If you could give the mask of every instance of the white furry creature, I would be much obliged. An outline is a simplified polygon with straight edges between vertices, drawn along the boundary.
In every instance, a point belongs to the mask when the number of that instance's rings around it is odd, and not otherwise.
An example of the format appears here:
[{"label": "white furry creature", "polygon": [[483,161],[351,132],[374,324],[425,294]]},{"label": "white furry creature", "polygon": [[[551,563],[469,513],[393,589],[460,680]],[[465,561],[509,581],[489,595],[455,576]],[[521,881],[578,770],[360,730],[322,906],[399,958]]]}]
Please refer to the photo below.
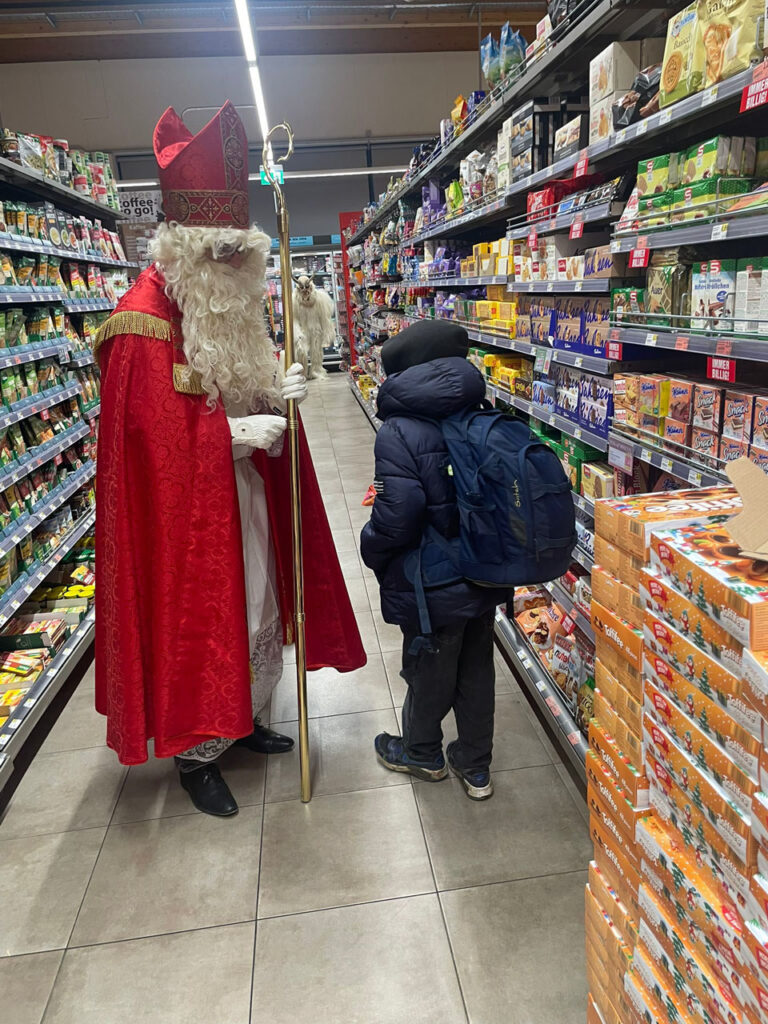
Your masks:
[{"label": "white furry creature", "polygon": [[303,275],[295,280],[296,286],[293,292],[293,306],[295,323],[304,336],[304,343],[309,359],[310,367],[307,375],[309,379],[323,377],[327,374],[323,367],[323,349],[331,346],[335,343],[336,335],[333,318],[333,301],[326,291],[316,288],[310,277]]}]

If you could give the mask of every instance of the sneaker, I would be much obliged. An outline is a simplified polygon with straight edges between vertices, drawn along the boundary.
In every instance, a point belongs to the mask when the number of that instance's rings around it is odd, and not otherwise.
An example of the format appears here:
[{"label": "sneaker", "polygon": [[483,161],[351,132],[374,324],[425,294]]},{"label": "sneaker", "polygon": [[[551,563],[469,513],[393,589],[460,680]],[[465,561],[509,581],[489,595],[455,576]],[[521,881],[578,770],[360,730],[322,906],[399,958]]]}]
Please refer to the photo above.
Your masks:
[{"label": "sneaker", "polygon": [[478,801],[489,799],[493,794],[494,790],[489,769],[484,769],[473,771],[467,771],[458,767],[452,758],[452,753],[456,752],[457,740],[448,745],[446,752],[448,763],[451,770],[461,782],[469,798]]},{"label": "sneaker", "polygon": [[393,771],[408,773],[421,780],[435,782],[443,779],[449,774],[442,753],[435,762],[425,762],[411,759],[405,750],[401,737],[391,735],[383,732],[375,738],[375,748],[378,761],[386,768]]}]

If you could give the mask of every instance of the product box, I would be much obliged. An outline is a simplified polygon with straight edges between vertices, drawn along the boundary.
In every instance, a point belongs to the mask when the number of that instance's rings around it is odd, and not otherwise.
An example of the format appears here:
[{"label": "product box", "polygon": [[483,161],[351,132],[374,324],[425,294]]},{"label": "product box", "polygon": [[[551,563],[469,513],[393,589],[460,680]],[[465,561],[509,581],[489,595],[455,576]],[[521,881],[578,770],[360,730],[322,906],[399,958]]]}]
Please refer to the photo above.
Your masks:
[{"label": "product box", "polygon": [[708,464],[713,464],[711,460],[717,460],[719,457],[719,435],[709,430],[693,427],[691,431],[691,437],[690,446],[693,452],[699,457],[699,461]]},{"label": "product box", "polygon": [[757,447],[753,445],[749,445],[748,458],[757,465],[765,472],[768,472],[768,450]]},{"label": "product box", "polygon": [[724,525],[701,525],[662,531],[652,537],[651,562],[672,585],[697,604],[702,611],[712,617],[728,632],[746,647],[759,650],[768,648],[768,573],[763,562],[743,558]]},{"label": "product box", "polygon": [[625,92],[630,89],[638,72],[641,53],[641,45],[639,41],[630,41],[626,42],[613,42],[589,62],[589,96],[590,107],[611,94]]},{"label": "product box", "polygon": [[595,562],[601,566],[624,583],[635,588],[639,585],[641,571],[645,564],[645,556],[641,557],[628,553],[624,549],[602,537],[599,532],[595,532]]},{"label": "product box", "polygon": [[603,606],[593,599],[592,608],[592,626],[596,634],[613,646],[632,667],[638,671],[642,669],[643,632],[634,628],[631,624]]},{"label": "product box", "polygon": [[682,172],[682,184],[689,184],[706,179],[718,177],[727,174],[731,140],[729,136],[716,136],[703,142],[695,144],[687,151]]},{"label": "product box", "polygon": [[637,410],[639,414],[646,414],[658,418],[666,416],[668,408],[669,396],[669,379],[658,374],[638,375],[638,387]]},{"label": "product box", "polygon": [[738,260],[736,278],[735,317],[734,328],[736,333],[757,333],[759,329],[762,281],[764,273],[768,270],[768,260],[764,257],[754,257]]},{"label": "product box", "polygon": [[642,628],[645,605],[642,595],[634,588],[623,583],[604,569],[594,566],[592,574],[592,589],[593,599],[600,603],[603,607],[613,609],[619,617],[627,621],[635,628]]},{"label": "product box", "polygon": [[590,836],[594,849],[594,859],[603,874],[612,882],[618,877],[618,887],[617,891],[621,890],[630,895],[630,901],[622,900],[634,911],[633,902],[636,903],[640,885],[642,884],[642,877],[632,866],[615,840],[613,835],[605,829],[600,821],[590,816]]},{"label": "product box", "polygon": [[628,835],[619,822],[615,820],[610,807],[603,800],[598,790],[588,784],[587,793],[587,802],[591,818],[596,819],[613,838],[616,845],[628,862],[638,874],[641,870],[641,863],[634,840],[634,834]]},{"label": "product box", "polygon": [[688,424],[692,421],[694,396],[694,382],[676,378],[669,378],[669,390],[666,416],[680,423]]},{"label": "product box", "polygon": [[595,661],[595,686],[606,698],[611,704],[619,717],[634,734],[639,737],[642,733],[642,697],[638,701],[613,674],[607,667],[604,662]]},{"label": "product box", "polygon": [[580,114],[568,121],[561,127],[555,131],[554,140],[554,161],[571,155],[579,151],[587,144],[588,134],[588,116]]},{"label": "product box", "polygon": [[734,488],[726,487],[712,487],[623,497],[601,501],[595,507],[595,533],[604,539],[619,546],[632,555],[644,559],[649,549],[652,532],[676,525],[685,525],[735,513],[741,509],[741,500]]},{"label": "product box", "polygon": [[619,932],[625,945],[632,949],[637,940],[638,926],[630,911],[609,879],[600,869],[596,861],[592,860],[589,865],[589,871],[588,882],[593,895],[599,905],[607,915]]},{"label": "product box", "polygon": [[661,430],[661,436],[671,443],[686,447],[690,446],[690,436],[691,428],[689,424],[685,424],[668,417],[663,420],[663,426]]},{"label": "product box", "polygon": [[634,842],[636,824],[639,819],[649,813],[647,809],[635,807],[615,776],[594,750],[590,748],[586,755],[586,766],[588,786],[597,793],[611,817],[620,828],[628,841]]},{"label": "product box", "polygon": [[693,407],[693,416],[692,423],[694,427],[698,427],[710,432],[719,433],[721,428],[722,389],[708,384],[696,384],[694,388]]},{"label": "product box", "polygon": [[[768,722],[768,654],[764,651],[755,651],[745,648],[743,653],[742,666],[742,676],[744,687],[744,695],[754,709]],[[763,743],[768,742],[768,729],[764,723],[763,728]]]},{"label": "product box", "polygon": [[593,433],[607,437],[610,423],[613,413],[613,397],[612,382],[604,377],[590,374],[582,374],[579,383],[579,424]]},{"label": "product box", "polygon": [[666,193],[670,184],[669,180],[670,154],[664,154],[659,156],[640,161],[637,166],[637,178],[636,187],[640,197],[650,194]]},{"label": "product box", "polygon": [[641,574],[640,589],[637,598],[643,609],[647,608],[657,616],[693,642],[698,647],[723,664],[736,674],[740,673],[743,646],[718,623],[699,608],[695,601],[683,596],[656,568],[645,568]]},{"label": "product box", "polygon": [[739,442],[748,443],[752,441],[752,429],[755,400],[756,396],[746,392],[727,390],[723,394],[722,413],[722,436]]},{"label": "product box", "polygon": [[648,782],[643,772],[637,769],[615,742],[593,718],[589,724],[589,741],[592,748],[626,795],[633,807],[639,809],[648,808]]},{"label": "product box", "polygon": [[721,437],[719,445],[719,449],[718,456],[720,460],[727,463],[748,456],[749,445],[745,442],[735,441],[726,437]]},{"label": "product box", "polygon": [[589,137],[590,145],[608,138],[613,132],[613,106],[618,104],[624,94],[623,92],[613,92],[590,106]]},{"label": "product box", "polygon": [[581,493],[593,501],[608,497],[612,497],[614,492],[614,482],[612,468],[606,463],[587,462],[582,465],[582,479]]},{"label": "product box", "polygon": [[708,288],[709,266],[708,262],[698,262],[693,264],[691,274],[691,329],[696,330],[706,330],[709,326],[709,292]]},{"label": "product box", "polygon": [[642,702],[642,692],[643,681],[642,672],[631,665],[621,654],[617,649],[601,636],[597,636],[595,640],[596,673],[598,665],[609,673],[617,682],[623,686],[636,702]]},{"label": "product box", "polygon": [[660,104],[662,108],[703,89],[706,54],[700,37],[697,8],[698,4],[694,2],[681,11],[669,18],[660,85]]}]

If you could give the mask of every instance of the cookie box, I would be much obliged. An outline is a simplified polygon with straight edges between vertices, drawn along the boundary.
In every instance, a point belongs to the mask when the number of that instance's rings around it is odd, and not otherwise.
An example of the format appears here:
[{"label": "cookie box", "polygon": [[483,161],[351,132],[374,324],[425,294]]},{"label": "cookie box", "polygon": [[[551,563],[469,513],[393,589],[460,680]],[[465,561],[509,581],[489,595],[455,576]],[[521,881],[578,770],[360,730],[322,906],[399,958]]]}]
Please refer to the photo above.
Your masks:
[{"label": "cookie box", "polygon": [[670,961],[664,949],[646,925],[640,932],[640,939],[634,953],[632,967],[647,990],[652,994],[658,1007],[662,1008],[666,1019],[683,1024],[684,1020],[692,1024],[710,1024],[713,1019],[709,1012],[712,1001],[709,997],[705,1006],[692,986],[688,973],[680,973]]},{"label": "cookie box", "polygon": [[592,591],[593,599],[599,602],[603,607],[613,609],[619,616],[636,628],[642,628],[643,613],[645,606],[642,596],[638,593],[637,589],[624,584],[611,574],[596,565],[592,573]]},{"label": "cookie box", "polygon": [[645,558],[650,545],[651,532],[677,524],[684,525],[715,517],[732,514],[741,509],[741,501],[736,491],[729,487],[715,487],[638,495],[601,501],[595,507],[595,533],[639,558]]},{"label": "cookie box", "polygon": [[719,437],[717,433],[698,427],[692,427],[691,434],[690,446],[693,452],[698,456],[698,460],[706,464],[710,464],[718,458],[719,448]]},{"label": "cookie box", "polygon": [[764,395],[756,395],[753,405],[752,442],[757,447],[768,450],[768,396]]},{"label": "cookie box", "polygon": [[[644,1024],[669,1024],[668,1020],[658,1009],[655,1001],[649,993],[639,975],[633,971],[628,971],[624,980],[625,993],[630,1004],[634,1018],[627,1024],[636,1024],[640,1022]],[[681,1021],[680,1024],[689,1024],[689,1021]]]},{"label": "cookie box", "polygon": [[[599,961],[592,957],[592,962],[598,964],[598,977],[602,973],[601,984],[613,987],[621,981],[631,962],[631,952],[624,942],[621,934],[594,896],[588,884],[585,895],[585,921],[592,940],[602,955]],[[604,969],[601,973],[600,968]]]},{"label": "cookie box", "polygon": [[652,612],[712,657],[721,662],[731,671],[738,674],[741,664],[743,646],[711,617],[700,609],[695,602],[685,597],[656,569],[647,568],[642,571],[638,600]]},{"label": "cookie box", "polygon": [[644,717],[643,740],[647,750],[664,766],[678,787],[694,801],[700,809],[704,809],[727,844],[742,859],[747,860],[747,846],[751,839],[751,825],[749,814],[740,807],[725,788],[714,781],[704,770],[699,768],[695,759],[677,746],[670,732],[661,726],[647,711]]},{"label": "cookie box", "polygon": [[746,442],[736,441],[725,437],[721,437],[719,447],[719,459],[724,462],[730,462],[748,456],[749,446]]},{"label": "cookie box", "polygon": [[672,443],[685,447],[690,446],[690,434],[691,428],[689,424],[679,422],[667,416],[663,421],[663,428],[660,435],[666,440]]},{"label": "cookie box", "polygon": [[635,871],[639,873],[641,869],[641,864],[633,835],[627,834],[617,821],[613,817],[609,807],[602,799],[599,792],[588,785],[587,792],[587,800],[590,817],[598,820],[606,831],[612,835],[615,844]]},{"label": "cookie box", "polygon": [[636,823],[639,819],[648,814],[648,810],[634,806],[609,770],[591,748],[586,755],[587,784],[596,791],[612,818],[618,825],[629,840],[634,843]]},{"label": "cookie box", "polygon": [[753,778],[758,779],[761,741],[759,716],[740,698],[733,698],[724,705],[703,694],[694,683],[689,682],[657,655],[647,651],[644,660],[645,683],[654,686],[673,702],[687,715],[714,741],[720,744],[739,767]]},{"label": "cookie box", "polygon": [[[634,869],[627,859],[622,850],[616,843],[613,835],[606,830],[598,820],[590,815],[590,835],[594,849],[594,858],[603,873],[613,881],[614,875],[618,880],[619,889],[624,888],[629,895],[631,901],[636,902],[642,875]],[[631,902],[627,905],[633,906]]]},{"label": "cookie box", "polygon": [[639,41],[612,42],[589,62],[589,97],[591,106],[611,93],[630,90],[639,69],[641,45]]},{"label": "cookie box", "polygon": [[589,132],[589,141],[590,145],[607,138],[613,133],[613,106],[618,104],[624,94],[620,92],[613,92],[590,106]]},{"label": "cookie box", "polygon": [[665,193],[669,186],[670,154],[668,153],[648,159],[642,160],[637,164],[637,182],[636,187],[639,195],[644,196],[649,193]]},{"label": "cookie box", "polygon": [[745,392],[726,390],[723,396],[722,437],[745,443],[749,443],[752,439],[752,429],[755,399],[756,395]]},{"label": "cookie box", "polygon": [[725,791],[729,799],[747,816],[751,814],[752,796],[758,791],[757,772],[749,775],[712,736],[693,719],[689,717],[659,689],[646,679],[644,688],[645,696],[644,707],[647,714],[663,727],[676,743],[690,758],[695,759],[697,767]]},{"label": "cookie box", "polygon": [[768,651],[756,651],[745,647],[741,666],[744,691],[744,696],[765,721],[763,728],[763,744],[768,746]]},{"label": "cookie box", "polygon": [[614,486],[613,469],[606,463],[589,463],[583,464],[581,478],[581,493],[594,501],[604,498],[613,496]]},{"label": "cookie box", "polygon": [[589,740],[591,748],[595,751],[626,794],[633,806],[639,809],[648,808],[648,783],[643,772],[639,771],[615,742],[593,718],[589,724]]},{"label": "cookie box", "polygon": [[748,452],[748,458],[757,465],[765,472],[768,472],[768,450],[757,447],[750,444]]},{"label": "cookie box", "polygon": [[606,640],[636,671],[642,669],[643,634],[641,630],[635,628],[629,623],[602,605],[597,601],[593,599],[591,620],[595,634]]},{"label": "cookie box", "polygon": [[669,393],[667,417],[681,423],[687,424],[691,422],[693,410],[694,382],[672,378],[669,381]]},{"label": "cookie box", "polygon": [[642,742],[640,738],[642,729],[635,733],[631,730],[626,722],[620,718],[617,712],[604,695],[595,689],[593,700],[594,718],[601,727],[614,741],[617,747],[622,751],[629,761],[638,771],[642,771]]},{"label": "cookie box", "polygon": [[633,947],[637,940],[638,926],[629,909],[609,880],[600,870],[597,864],[594,860],[589,863],[588,876],[588,882],[593,895],[600,906],[614,924],[620,933],[623,941],[629,948]]},{"label": "cookie box", "polygon": [[630,694],[638,702],[642,702],[642,672],[634,667],[624,658],[619,650],[603,637],[598,635],[595,640],[596,661],[605,667],[610,673]]},{"label": "cookie box", "polygon": [[677,529],[660,531],[652,536],[651,562],[671,584],[745,646],[757,650],[768,648],[768,570],[763,562],[742,557],[725,527],[721,525],[692,525]]},{"label": "cookie box", "polygon": [[722,389],[704,384],[696,384],[694,388],[693,409],[693,416],[692,423],[694,427],[698,427],[714,433],[719,433],[721,424]]}]

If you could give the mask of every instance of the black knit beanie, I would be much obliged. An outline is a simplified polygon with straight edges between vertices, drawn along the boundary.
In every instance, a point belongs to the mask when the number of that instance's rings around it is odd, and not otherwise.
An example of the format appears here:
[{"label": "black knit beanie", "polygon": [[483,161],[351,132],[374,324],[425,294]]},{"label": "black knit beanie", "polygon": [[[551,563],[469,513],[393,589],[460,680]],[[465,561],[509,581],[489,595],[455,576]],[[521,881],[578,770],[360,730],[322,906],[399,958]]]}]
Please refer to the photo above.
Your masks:
[{"label": "black knit beanie", "polygon": [[469,338],[466,330],[456,323],[446,320],[425,320],[413,324],[385,342],[381,350],[381,357],[384,370],[388,376],[417,365],[441,358],[452,357],[466,358],[469,350]]}]

